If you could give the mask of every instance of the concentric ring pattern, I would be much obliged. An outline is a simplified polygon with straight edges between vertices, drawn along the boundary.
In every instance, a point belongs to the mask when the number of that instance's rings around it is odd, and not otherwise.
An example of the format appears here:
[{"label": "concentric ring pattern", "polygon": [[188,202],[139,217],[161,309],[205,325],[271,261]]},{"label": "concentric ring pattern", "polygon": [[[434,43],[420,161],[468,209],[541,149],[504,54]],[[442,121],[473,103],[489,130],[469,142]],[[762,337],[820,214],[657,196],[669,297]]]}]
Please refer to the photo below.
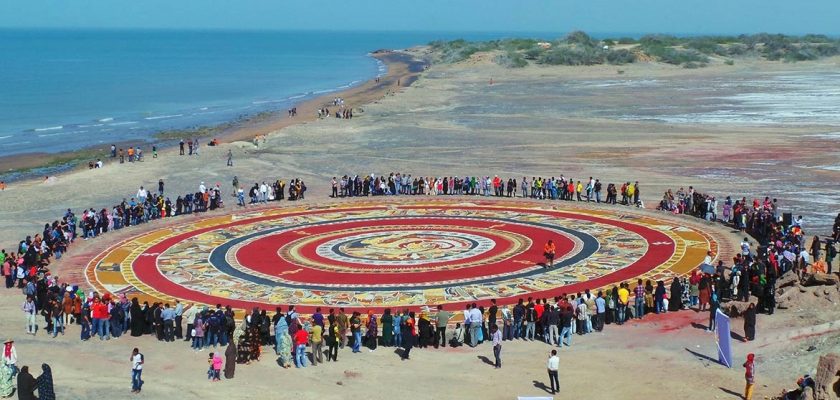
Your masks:
[{"label": "concentric ring pattern", "polygon": [[[717,251],[717,242],[707,233],[666,220],[635,214],[625,209],[561,209],[528,202],[489,202],[419,201],[392,203],[356,202],[332,206],[270,209],[196,220],[137,236],[116,244],[92,260],[85,269],[88,279],[98,290],[137,296],[156,301],[179,299],[186,303],[231,305],[237,308],[268,307],[293,303],[305,310],[318,306],[372,309],[447,304],[459,307],[466,303],[497,298],[501,303],[514,301],[520,297],[546,297],[609,286],[636,277],[659,279],[686,273],[700,263],[708,250]],[[543,245],[550,239],[556,244],[557,254],[553,268],[543,266]]]}]

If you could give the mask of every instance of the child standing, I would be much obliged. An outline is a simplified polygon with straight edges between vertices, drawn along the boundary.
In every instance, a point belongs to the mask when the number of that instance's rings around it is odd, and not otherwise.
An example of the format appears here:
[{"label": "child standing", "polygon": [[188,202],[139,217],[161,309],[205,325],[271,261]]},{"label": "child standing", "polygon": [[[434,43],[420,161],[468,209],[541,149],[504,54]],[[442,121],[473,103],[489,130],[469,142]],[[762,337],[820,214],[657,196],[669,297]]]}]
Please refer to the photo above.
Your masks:
[{"label": "child standing", "polygon": [[212,381],[220,381],[220,371],[222,367],[223,361],[222,357],[215,353],[209,353],[208,363],[209,365],[208,375],[208,379]]},{"label": "child standing", "polygon": [[746,362],[742,365],[745,369],[745,378],[746,382],[744,398],[746,400],[751,400],[753,392],[754,384],[755,366],[753,353],[748,353]]}]

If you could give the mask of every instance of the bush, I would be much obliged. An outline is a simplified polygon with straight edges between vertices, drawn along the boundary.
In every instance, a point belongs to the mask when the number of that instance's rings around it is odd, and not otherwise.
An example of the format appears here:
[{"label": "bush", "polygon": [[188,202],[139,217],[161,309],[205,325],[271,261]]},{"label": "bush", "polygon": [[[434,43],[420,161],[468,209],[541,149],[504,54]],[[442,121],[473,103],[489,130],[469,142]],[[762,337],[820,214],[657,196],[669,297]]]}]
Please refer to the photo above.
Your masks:
[{"label": "bush", "polygon": [[619,50],[614,50],[607,52],[606,57],[607,63],[615,65],[621,65],[636,62],[636,55],[632,51],[625,49],[621,49]]},{"label": "bush", "polygon": [[559,46],[543,53],[538,60],[538,63],[550,65],[571,65],[569,66],[604,64],[605,53],[599,49],[591,47],[575,46]]},{"label": "bush", "polygon": [[722,55],[726,54],[725,48],[713,40],[705,38],[696,38],[694,39],[690,39],[685,45],[686,48],[692,49],[696,50],[701,53],[711,55],[711,54]]},{"label": "bush", "polygon": [[495,62],[500,65],[507,68],[521,68],[527,66],[528,62],[524,59],[522,55],[514,51],[508,51],[507,53],[498,55],[495,59]]},{"label": "bush", "polygon": [[724,62],[725,65],[732,66],[735,64],[734,60],[730,59],[726,60]]},{"label": "bush", "polygon": [[589,36],[589,35],[582,31],[575,31],[568,34],[565,38],[565,42],[570,44],[574,44],[586,47],[595,47],[598,43]]},{"label": "bush", "polygon": [[618,40],[618,44],[628,45],[629,44],[635,44],[637,43],[636,39],[629,37],[623,37],[619,39]]}]

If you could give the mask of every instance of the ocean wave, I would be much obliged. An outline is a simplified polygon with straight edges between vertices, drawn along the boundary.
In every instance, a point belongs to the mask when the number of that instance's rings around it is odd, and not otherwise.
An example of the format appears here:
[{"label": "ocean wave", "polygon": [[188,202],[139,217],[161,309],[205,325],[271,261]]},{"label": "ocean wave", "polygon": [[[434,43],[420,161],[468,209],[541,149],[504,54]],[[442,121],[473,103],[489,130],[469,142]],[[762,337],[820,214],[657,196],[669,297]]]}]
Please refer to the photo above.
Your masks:
[{"label": "ocean wave", "polygon": [[100,127],[105,125],[103,124],[92,124],[88,125],[78,125],[78,127],[83,128],[96,127]]},{"label": "ocean wave", "polygon": [[108,124],[108,126],[120,126],[134,124],[139,123],[136,121],[127,121],[123,122],[119,122]]},{"label": "ocean wave", "polygon": [[0,140],[6,139],[12,137],[12,135],[9,135],[5,136],[0,136]]},{"label": "ocean wave", "polygon": [[146,117],[143,119],[148,120],[154,120],[171,118],[175,118],[183,116],[183,114],[175,114],[173,115],[167,115],[150,117]]},{"label": "ocean wave", "polygon": [[81,131],[72,131],[60,132],[43,134],[39,134],[36,136],[41,137],[47,137],[60,136],[74,134],[85,133],[88,131],[84,130],[79,130]]},{"label": "ocean wave", "polygon": [[33,130],[36,132],[48,131],[55,130],[59,130],[65,128],[61,125],[57,126],[42,128],[37,128]]},{"label": "ocean wave", "polygon": [[291,100],[302,98],[307,96],[305,94],[301,94],[299,95],[291,96],[286,99]]},{"label": "ocean wave", "polygon": [[110,122],[114,120],[114,118],[112,117],[105,117],[107,118],[102,118],[97,120],[97,122]]}]

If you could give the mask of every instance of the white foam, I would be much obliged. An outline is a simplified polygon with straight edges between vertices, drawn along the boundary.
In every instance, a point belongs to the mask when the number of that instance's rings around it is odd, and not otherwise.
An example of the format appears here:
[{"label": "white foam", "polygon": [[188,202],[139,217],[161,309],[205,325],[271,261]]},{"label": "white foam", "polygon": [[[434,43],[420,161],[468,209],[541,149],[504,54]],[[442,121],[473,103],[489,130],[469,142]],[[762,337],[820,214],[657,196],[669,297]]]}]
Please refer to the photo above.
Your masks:
[{"label": "white foam", "polygon": [[59,130],[64,128],[64,127],[60,125],[58,126],[49,127],[43,128],[37,128],[33,130],[37,132],[56,130]]},{"label": "white foam", "polygon": [[155,120],[162,119],[175,118],[183,116],[183,114],[175,114],[173,115],[166,115],[150,117],[143,118],[146,120]]},{"label": "white foam", "polygon": [[139,123],[135,121],[126,121],[124,122],[120,122],[108,124],[108,126],[120,126],[134,124]]},{"label": "white foam", "polygon": [[831,139],[840,139],[840,132],[829,132],[831,133],[818,134],[806,135],[806,137],[813,137]]},{"label": "white foam", "polygon": [[9,135],[5,136],[0,136],[0,140],[6,139],[12,137],[12,135]]},{"label": "white foam", "polygon": [[108,117],[100,119],[96,120],[99,122],[109,122],[114,120],[114,118],[112,117]]}]

